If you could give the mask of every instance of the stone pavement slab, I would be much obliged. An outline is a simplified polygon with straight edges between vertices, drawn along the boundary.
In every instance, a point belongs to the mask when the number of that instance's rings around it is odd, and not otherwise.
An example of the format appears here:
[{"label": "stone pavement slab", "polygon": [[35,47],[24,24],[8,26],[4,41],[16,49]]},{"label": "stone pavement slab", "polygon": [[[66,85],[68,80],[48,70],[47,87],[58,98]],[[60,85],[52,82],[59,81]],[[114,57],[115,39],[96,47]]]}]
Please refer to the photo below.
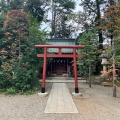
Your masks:
[{"label": "stone pavement slab", "polygon": [[44,113],[78,113],[78,111],[72,98],[67,87],[66,83],[53,83],[53,85],[48,99],[46,107]]},{"label": "stone pavement slab", "polygon": [[[46,83],[74,83],[74,80],[61,80],[57,79],[53,79],[51,80],[46,80]],[[80,82],[85,83],[86,83],[86,80],[78,80],[78,84],[79,82],[82,83]],[[41,80],[40,80],[41,82],[43,81]]]}]

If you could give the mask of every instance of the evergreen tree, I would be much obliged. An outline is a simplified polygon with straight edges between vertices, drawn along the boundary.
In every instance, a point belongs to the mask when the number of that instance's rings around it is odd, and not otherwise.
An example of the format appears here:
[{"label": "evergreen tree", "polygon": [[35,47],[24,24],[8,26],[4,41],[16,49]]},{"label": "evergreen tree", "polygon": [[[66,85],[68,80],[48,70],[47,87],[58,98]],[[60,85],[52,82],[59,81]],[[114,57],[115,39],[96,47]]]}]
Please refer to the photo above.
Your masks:
[{"label": "evergreen tree", "polygon": [[[108,36],[109,36],[111,40],[111,44],[112,48],[111,46],[112,50],[111,48],[112,58],[112,67],[113,79],[112,77],[113,82],[113,86],[114,88],[113,93],[113,97],[116,97],[116,85],[115,83],[116,79],[116,75],[115,77],[116,73],[115,71],[116,69],[116,57],[117,59],[116,54],[116,46],[120,45],[118,44],[120,40],[119,34],[120,28],[120,16],[119,18],[120,12],[120,5],[116,5],[118,4],[115,5],[111,5],[107,10],[103,17],[104,18],[102,18],[98,21],[102,23],[100,27],[100,28],[102,31],[106,31]],[[118,56],[118,61],[119,59],[119,53],[117,54]]]},{"label": "evergreen tree", "polygon": [[[79,36],[78,44],[83,45],[85,45],[85,47],[82,51],[80,48],[79,52],[81,55],[82,53],[84,57],[82,59],[78,59],[78,63],[79,71],[81,74],[82,75],[84,75],[88,77],[89,83],[89,87],[91,87],[91,73],[92,75],[94,71],[95,72],[96,55],[97,49],[97,42],[98,44],[96,33],[91,31],[87,32],[82,33],[80,37]],[[94,69],[91,69],[92,68]]]},{"label": "evergreen tree", "polygon": [[53,0],[52,7],[52,28],[51,37],[63,38],[67,38],[70,37],[71,34],[70,29],[71,29],[69,25],[67,24],[68,20],[68,16],[72,11],[75,7],[75,2],[73,0],[69,0],[63,1],[65,0],[58,0],[60,1]]},{"label": "evergreen tree", "polygon": [[[85,13],[89,14],[89,15],[92,19],[91,20],[91,24],[94,26],[92,27],[97,26],[98,26],[101,24],[97,22],[101,17],[101,9],[100,5],[101,7],[104,3],[104,0],[80,0],[82,1],[81,4],[83,6]],[[101,43],[103,43],[103,39],[102,32],[98,29],[99,43],[103,44]],[[102,48],[103,50],[103,47]]]}]

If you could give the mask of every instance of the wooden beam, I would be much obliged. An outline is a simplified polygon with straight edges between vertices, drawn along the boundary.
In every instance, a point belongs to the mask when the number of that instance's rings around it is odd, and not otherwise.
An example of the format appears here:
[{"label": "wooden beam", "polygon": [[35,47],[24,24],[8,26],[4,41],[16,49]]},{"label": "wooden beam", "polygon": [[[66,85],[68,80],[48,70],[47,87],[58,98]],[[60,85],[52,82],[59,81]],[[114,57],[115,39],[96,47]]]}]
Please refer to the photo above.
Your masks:
[{"label": "wooden beam", "polygon": [[43,73],[42,82],[42,86],[41,93],[45,93],[45,89],[46,77],[46,69],[47,57],[47,48],[45,46],[44,51],[44,55],[43,59],[44,57],[43,66]]},{"label": "wooden beam", "polygon": [[58,55],[62,55],[61,48],[58,48]]},{"label": "wooden beam", "polygon": [[[73,54],[47,54],[47,57],[50,58],[73,58],[74,57]],[[82,54],[78,54],[77,53],[76,58],[82,58],[84,56]],[[44,57],[44,54],[37,54],[37,57]]]},{"label": "wooden beam", "polygon": [[35,45],[36,48],[45,48],[43,47],[50,48],[73,48],[71,49],[75,48],[79,48],[82,49],[86,46],[82,45],[66,45],[68,46],[62,45]]},{"label": "wooden beam", "polygon": [[73,57],[74,70],[74,76],[75,88],[75,93],[79,93],[78,85],[77,72],[77,66],[76,53],[76,48],[74,48],[73,51],[74,59]]}]

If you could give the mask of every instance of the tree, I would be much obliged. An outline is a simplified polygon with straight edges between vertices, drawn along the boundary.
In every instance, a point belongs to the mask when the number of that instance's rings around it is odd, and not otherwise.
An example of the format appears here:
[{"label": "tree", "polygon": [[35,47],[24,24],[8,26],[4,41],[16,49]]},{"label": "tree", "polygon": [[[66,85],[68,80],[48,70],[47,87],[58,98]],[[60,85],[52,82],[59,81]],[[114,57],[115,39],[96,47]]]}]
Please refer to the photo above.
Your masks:
[{"label": "tree", "polygon": [[52,28],[51,37],[63,38],[66,37],[66,38],[70,37],[71,33],[70,34],[70,29],[71,29],[69,25],[67,24],[68,20],[68,16],[72,11],[75,7],[75,2],[73,0],[69,0],[63,1],[65,0],[58,0],[60,1],[53,0],[52,7]]},{"label": "tree", "polygon": [[[84,11],[83,12],[79,12],[77,15],[77,17],[74,17],[77,22],[80,26],[79,29],[81,26],[82,30],[82,31],[87,32],[92,30],[92,31],[96,30],[98,32],[96,33],[98,36],[99,42],[98,46],[99,45],[98,49],[101,51],[103,48],[103,42],[104,40],[102,32],[100,29],[95,29],[102,23],[100,23],[97,21],[101,18],[101,14],[105,13],[104,12],[103,5],[107,6],[106,5],[106,3],[103,3],[106,1],[102,0],[103,1],[99,0],[82,0],[80,5],[82,6]],[[96,63],[96,73],[94,74],[99,74],[100,72],[100,60],[98,59]],[[97,59],[99,55],[100,54],[102,53],[97,53],[96,56]]]},{"label": "tree", "polygon": [[[83,7],[86,14],[89,14],[89,17],[93,19],[90,20],[91,25],[94,27],[98,26],[101,24],[97,22],[101,17],[101,7],[100,7],[103,3],[104,5],[104,0],[80,0],[82,1],[81,4]],[[99,43],[101,43],[102,45],[103,41],[102,32],[98,29],[98,30]],[[102,48],[103,50],[103,45]]]},{"label": "tree", "polygon": [[[0,46],[3,44],[1,43],[3,38],[4,38],[4,28],[3,28],[3,25],[6,18],[6,17],[3,13],[0,14],[0,42],[1,44],[0,44]],[[1,47],[0,47],[1,48]]]},{"label": "tree", "polygon": [[25,54],[26,54],[27,44],[26,37],[28,33],[28,26],[29,28],[28,21],[28,15],[26,13],[19,10],[13,10],[9,12],[8,11],[7,18],[4,22],[5,32],[5,37],[3,41],[2,40],[3,44],[1,52],[3,58],[1,68],[2,66],[3,73],[6,79],[10,80],[15,79],[16,75],[18,71],[16,70],[21,70],[22,63],[22,59]]},{"label": "tree", "polygon": [[79,39],[78,44],[83,45],[85,45],[85,49],[83,50],[79,50],[79,53],[83,54],[84,57],[82,59],[78,59],[79,72],[84,75],[88,76],[89,83],[89,87],[91,87],[91,74],[93,73],[94,69],[91,70],[91,68],[95,68],[96,57],[97,45],[96,46],[97,42],[97,37],[95,32],[89,31],[90,32],[86,32],[82,33],[82,34]]},{"label": "tree", "polygon": [[27,0],[25,6],[24,10],[27,12],[30,12],[33,16],[35,19],[37,16],[38,21],[42,21],[45,15],[45,13],[50,9],[45,8],[51,5],[50,4],[51,0]]},{"label": "tree", "polygon": [[48,7],[50,4],[50,0],[1,0],[0,5],[0,11],[4,12],[5,13],[6,13],[11,10],[21,10],[19,9],[23,10],[28,13],[30,12],[33,17],[37,17],[38,19],[38,21],[42,21],[44,17],[47,10],[46,7]]},{"label": "tree", "polygon": [[[42,65],[42,61],[41,59],[37,59],[36,54],[39,53],[43,53],[43,50],[36,50],[35,48],[35,44],[45,44],[46,39],[46,35],[47,36],[45,31],[40,30],[40,26],[41,24],[42,23],[38,22],[37,18],[33,18],[33,16],[30,17],[24,12],[20,10],[11,10],[13,11],[9,11],[7,15],[7,18],[4,23],[5,31],[5,37],[2,42],[2,46],[0,52],[0,54],[2,58],[2,63],[0,71],[0,89],[4,89],[8,92],[12,92],[11,91],[15,93],[18,92],[22,92],[35,90],[41,86],[39,86],[38,75],[38,69],[40,69]],[[29,17],[29,21],[28,18],[28,16]]]},{"label": "tree", "polygon": [[41,22],[39,22],[37,18],[35,18],[32,16],[30,16],[29,19],[29,25],[30,25],[29,29],[29,33],[28,40],[30,41],[29,44],[29,50],[27,51],[31,51],[28,56],[30,60],[29,63],[30,61],[31,68],[33,68],[36,72],[36,70],[39,71],[40,71],[40,70],[43,66],[43,59],[37,58],[36,59],[36,54],[40,53],[44,53],[43,49],[36,49],[35,46],[37,44],[44,44],[46,43],[48,34],[47,33],[45,30],[41,30],[40,25],[41,27]]},{"label": "tree", "polygon": [[116,76],[115,78],[116,73],[115,75],[116,71],[115,73],[116,67],[116,58],[115,60],[116,56],[116,43],[115,45],[116,41],[118,43],[120,36],[119,38],[120,23],[120,16],[119,18],[120,12],[120,5],[111,5],[108,9],[104,15],[102,19],[101,19],[98,21],[103,23],[100,27],[101,30],[105,31],[105,30],[107,31],[110,38],[111,38],[112,54],[112,59],[113,75],[113,80],[112,78],[113,82],[113,86],[114,88],[113,93],[113,97],[116,97],[116,87],[115,82],[116,78],[115,80]]},{"label": "tree", "polygon": [[7,16],[8,16],[6,21],[4,22],[4,26],[6,30],[5,34],[6,36],[6,40],[3,42],[7,45],[6,46],[5,50],[8,51],[8,55],[9,53],[8,57],[11,58],[15,57],[13,58],[17,60],[18,58],[19,60],[19,67],[20,65],[20,57],[23,53],[24,54],[26,47],[25,40],[26,36],[28,33],[28,26],[29,28],[28,21],[28,17],[26,13],[19,10],[13,10],[9,12],[8,12]]},{"label": "tree", "polygon": [[0,11],[4,12],[5,13],[6,13],[11,10],[23,9],[24,7],[24,0],[1,0],[0,3]]},{"label": "tree", "polygon": [[[0,50],[1,50],[3,45],[2,41],[4,40],[5,35],[4,34],[4,30],[5,30],[3,26],[4,22],[6,18],[6,17],[2,12],[0,15]],[[0,54],[0,67],[2,63],[2,58]],[[1,67],[0,70],[1,72]]]},{"label": "tree", "polygon": [[83,11],[84,12],[79,11],[79,12],[75,14],[76,13],[71,13],[69,16],[69,20],[71,20],[76,23],[77,23],[77,27],[74,26],[76,30],[76,31],[80,31],[79,30],[83,32],[86,32],[84,31],[88,32],[91,28],[92,27],[92,28],[94,27],[90,25],[92,24],[89,22],[93,19],[91,18],[90,18],[89,14]]}]

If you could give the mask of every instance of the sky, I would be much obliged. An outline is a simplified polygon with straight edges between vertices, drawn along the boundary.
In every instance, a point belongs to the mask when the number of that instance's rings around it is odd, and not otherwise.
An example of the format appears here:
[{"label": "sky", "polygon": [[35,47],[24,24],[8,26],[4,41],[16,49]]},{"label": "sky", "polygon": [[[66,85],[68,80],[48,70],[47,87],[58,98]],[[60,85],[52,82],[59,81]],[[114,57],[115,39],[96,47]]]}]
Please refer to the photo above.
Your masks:
[{"label": "sky", "polygon": [[[72,12],[76,12],[77,13],[79,11],[84,11],[81,9],[83,8],[79,6],[80,2],[80,0],[74,0],[76,4],[75,10]],[[42,22],[42,24],[41,29],[45,29],[46,31],[50,31],[50,26],[49,28],[50,25],[44,22]],[[51,19],[52,17],[51,11],[50,10],[48,13],[48,17],[46,18]]]}]

